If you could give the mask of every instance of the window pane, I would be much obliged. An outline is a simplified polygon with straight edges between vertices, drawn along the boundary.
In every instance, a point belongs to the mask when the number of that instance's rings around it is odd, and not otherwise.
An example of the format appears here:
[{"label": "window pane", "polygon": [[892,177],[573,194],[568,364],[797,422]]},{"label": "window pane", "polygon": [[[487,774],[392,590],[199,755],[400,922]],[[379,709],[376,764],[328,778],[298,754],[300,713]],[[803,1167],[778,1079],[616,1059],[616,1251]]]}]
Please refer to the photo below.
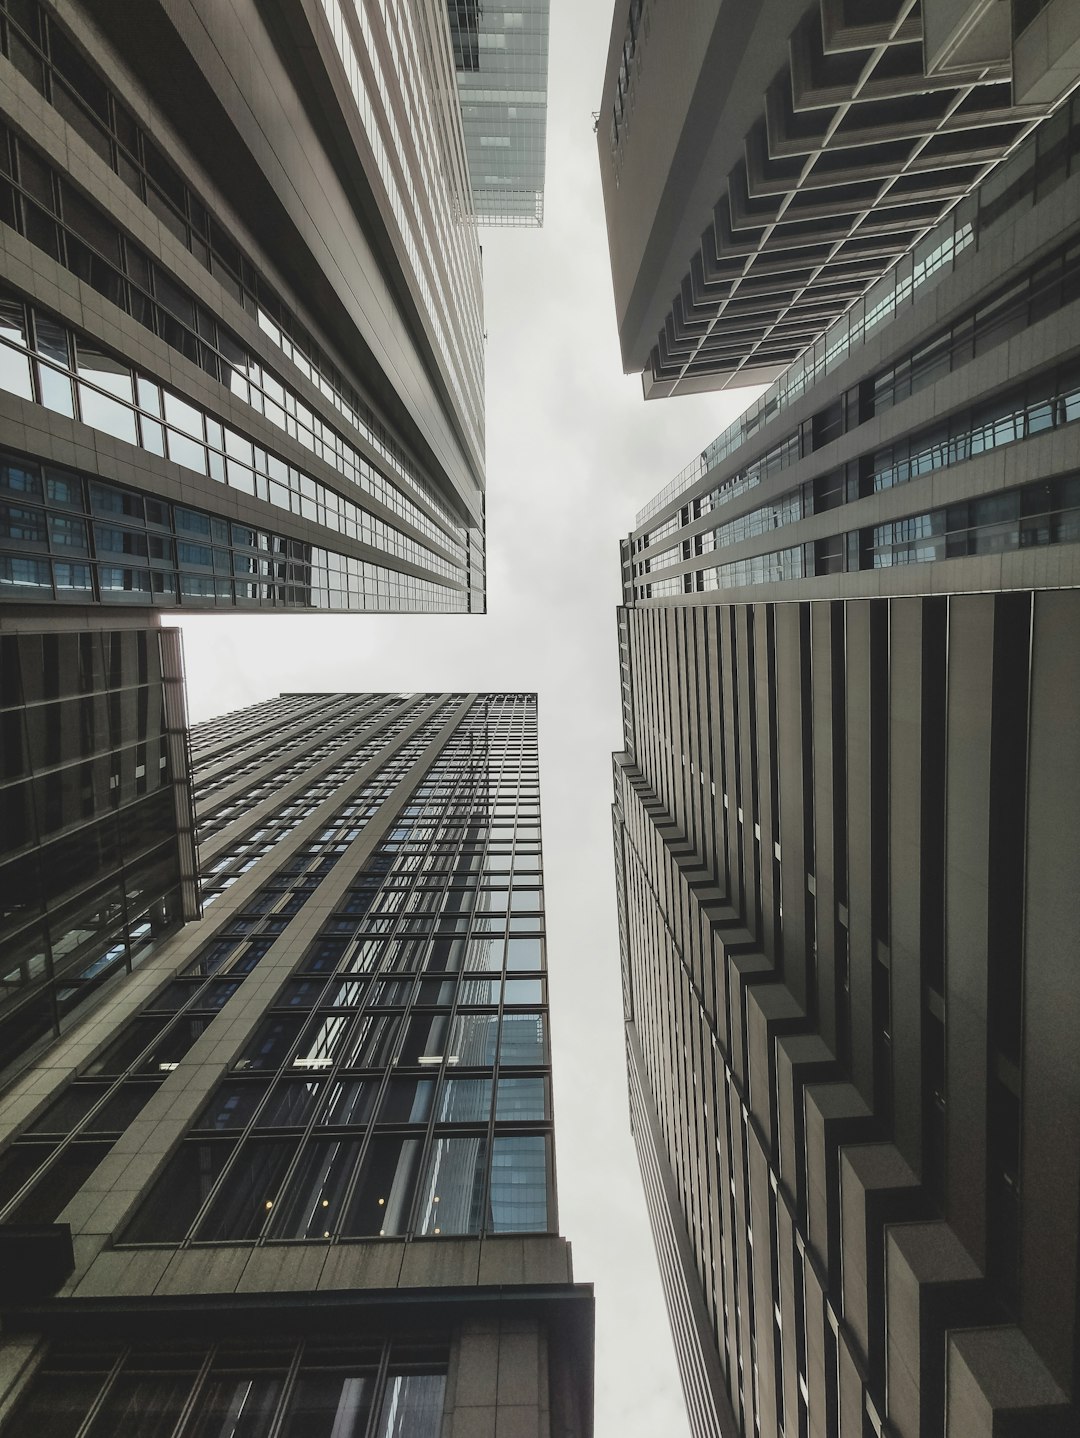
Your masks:
[{"label": "window pane", "polygon": [[[283,1438],[363,1438],[370,1409],[374,1379],[370,1374],[350,1375],[301,1372],[293,1392],[283,1429]],[[404,1435],[404,1430],[398,1429],[393,1430]]]},{"label": "window pane", "polygon": [[414,1079],[402,1078],[389,1081],[379,1113],[379,1122],[384,1123],[414,1123],[425,1122],[430,1112],[435,1083],[433,1079]]},{"label": "window pane", "polygon": [[[61,1152],[45,1174],[7,1216],[7,1221],[28,1224],[54,1222],[93,1171],[110,1150],[112,1144],[79,1142],[71,1145]],[[31,1151],[40,1152],[35,1144]]]},{"label": "window pane", "polygon": [[543,1013],[505,1013],[503,1017],[500,1065],[539,1065],[545,1063],[544,1018]]},{"label": "window pane", "polygon": [[120,1035],[85,1071],[88,1075],[111,1074],[122,1074],[137,1059],[144,1049],[150,1048],[168,1021],[167,1018],[140,1019],[131,1022]]},{"label": "window pane", "polygon": [[262,1141],[250,1139],[241,1146],[241,1151],[222,1188],[200,1225],[196,1237],[205,1241],[245,1240],[258,1236],[272,1211],[287,1170],[296,1149],[296,1141]]},{"label": "window pane", "polygon": [[10,1438],[74,1438],[99,1391],[104,1377],[48,1373],[40,1376],[18,1409],[10,1430]]},{"label": "window pane", "polygon": [[124,1131],[158,1089],[156,1083],[126,1083],[108,1099],[101,1109],[89,1122],[86,1129],[86,1133],[112,1133]]},{"label": "window pane", "polygon": [[441,1093],[438,1116],[439,1122],[457,1122],[486,1123],[490,1114],[491,1100],[491,1080],[483,1078],[447,1078]]},{"label": "window pane", "polygon": [[366,1080],[344,1080],[331,1084],[326,1109],[319,1122],[328,1125],[363,1125],[370,1116],[378,1081]]},{"label": "window pane", "polygon": [[282,1079],[275,1087],[257,1122],[257,1127],[297,1127],[305,1125],[321,1094],[323,1086],[321,1082],[313,1082],[304,1080]]},{"label": "window pane", "polygon": [[66,1133],[71,1131],[86,1115],[108,1089],[109,1085],[105,1084],[77,1084],[66,1089],[62,1095],[48,1107],[42,1115],[29,1126],[29,1132],[50,1133]]},{"label": "window pane", "polygon": [[351,1034],[342,1052],[342,1065],[355,1068],[380,1067],[389,1062],[400,1021],[397,1016],[364,1015]]},{"label": "window pane", "polygon": [[237,1064],[238,1069],[276,1069],[281,1065],[290,1052],[304,1021],[301,1015],[283,1015],[270,1018],[263,1024]]},{"label": "window pane", "polygon": [[110,1391],[103,1407],[90,1430],[94,1438],[145,1438],[170,1438],[192,1385],[192,1376],[188,1374],[134,1374],[122,1373]]},{"label": "window pane", "polygon": [[0,389],[30,400],[34,397],[31,379],[30,362],[27,356],[0,342]]},{"label": "window pane", "polygon": [[546,1231],[548,1226],[547,1207],[547,1139],[542,1136],[496,1137],[493,1146],[490,1204],[490,1229],[497,1233]]},{"label": "window pane", "polygon": [[265,1081],[252,1083],[226,1082],[219,1086],[211,1100],[203,1108],[196,1119],[194,1128],[231,1129],[242,1129],[246,1126],[267,1090]]},{"label": "window pane", "polygon": [[78,387],[81,417],[84,423],[134,445],[138,443],[133,410],[119,401],[103,394],[87,385],[80,383]]},{"label": "window pane", "polygon": [[437,1438],[441,1430],[445,1383],[445,1375],[410,1375],[389,1376],[375,1432],[375,1438]]},{"label": "window pane", "polygon": [[447,1015],[442,1013],[417,1013],[407,1020],[404,1038],[398,1060],[401,1065],[440,1064],[444,1053],[449,1020]]},{"label": "window pane", "polygon": [[543,1002],[543,981],[537,978],[508,979],[505,986],[504,996],[506,1004],[535,1004]]},{"label": "window pane", "polygon": [[183,1438],[264,1438],[269,1429],[282,1384],[280,1378],[263,1374],[211,1373],[183,1430]]},{"label": "window pane", "polygon": [[275,1215],[272,1233],[275,1238],[328,1238],[337,1231],[346,1190],[357,1165],[360,1151],[360,1140],[325,1140],[308,1143]]},{"label": "window pane", "polygon": [[422,1187],[423,1205],[418,1232],[425,1234],[468,1234],[481,1232],[487,1149],[486,1137],[437,1137],[432,1146]]},{"label": "window pane", "polygon": [[501,978],[475,978],[466,974],[462,980],[460,991],[460,1002],[464,1005],[498,1005],[502,984]]},{"label": "window pane", "polygon": [[395,1137],[377,1137],[369,1144],[358,1183],[341,1227],[340,1233],[355,1236],[389,1235],[405,1232],[408,1222],[422,1146],[420,1139]]},{"label": "window pane", "polygon": [[502,1121],[529,1121],[542,1120],[547,1117],[546,1110],[545,1079],[539,1077],[500,1078],[497,1092],[496,1119]]},{"label": "window pane", "polygon": [[185,1142],[172,1157],[123,1234],[125,1242],[176,1242],[185,1237],[190,1226],[233,1150],[232,1142]]},{"label": "window pane", "polygon": [[325,1016],[317,1019],[306,1031],[292,1060],[292,1068],[323,1070],[330,1068],[351,1020],[342,1016]]},{"label": "window pane", "polygon": [[454,1018],[447,1061],[464,1066],[490,1067],[494,1062],[498,1033],[498,1016],[494,1014],[459,1014]]},{"label": "window pane", "polygon": [[541,968],[541,944],[539,938],[527,938],[511,936],[507,942],[507,969],[512,970],[536,970]]}]

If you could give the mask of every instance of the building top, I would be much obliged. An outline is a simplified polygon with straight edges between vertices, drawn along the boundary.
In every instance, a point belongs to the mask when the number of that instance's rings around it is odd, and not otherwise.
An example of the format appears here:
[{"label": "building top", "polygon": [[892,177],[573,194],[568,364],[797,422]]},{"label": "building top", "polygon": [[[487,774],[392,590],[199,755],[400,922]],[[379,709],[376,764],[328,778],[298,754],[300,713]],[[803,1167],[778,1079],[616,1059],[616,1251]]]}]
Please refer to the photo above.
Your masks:
[{"label": "building top", "polygon": [[545,165],[549,0],[513,0],[513,5],[484,3],[479,0],[447,0],[471,184],[473,211],[478,223],[503,227],[539,227],[543,223]]},{"label": "building top", "polygon": [[[1053,0],[1032,19],[1017,6],[1016,32],[993,24],[1003,7],[929,4],[841,5],[838,0],[775,0],[753,7],[707,0],[676,26],[653,14],[651,0],[620,0],[615,10],[597,132],[623,368],[643,372],[646,398],[774,380],[900,256],[907,252],[1029,132],[1075,81],[1080,65],[1080,20],[1063,15],[1069,0]],[[1047,25],[1060,9],[1062,42],[1073,59],[1039,68],[1027,31]]]}]

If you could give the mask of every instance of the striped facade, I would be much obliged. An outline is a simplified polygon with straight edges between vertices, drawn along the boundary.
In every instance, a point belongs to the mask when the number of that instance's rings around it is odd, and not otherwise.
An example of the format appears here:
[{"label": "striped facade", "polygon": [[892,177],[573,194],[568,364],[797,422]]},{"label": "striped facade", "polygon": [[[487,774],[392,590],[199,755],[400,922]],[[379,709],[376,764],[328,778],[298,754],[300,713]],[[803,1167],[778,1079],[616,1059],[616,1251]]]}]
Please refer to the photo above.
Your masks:
[{"label": "striped facade", "polygon": [[[1064,1435],[1077,1431],[1080,1115],[1077,845],[1080,840],[1080,529],[1077,525],[1080,195],[1075,101],[1064,104],[1024,147],[643,511],[622,550],[624,607],[618,613],[624,740],[615,760],[615,829],[632,1118],[694,1435],[933,1438]],[[701,1395],[716,1362],[712,1406]]]}]

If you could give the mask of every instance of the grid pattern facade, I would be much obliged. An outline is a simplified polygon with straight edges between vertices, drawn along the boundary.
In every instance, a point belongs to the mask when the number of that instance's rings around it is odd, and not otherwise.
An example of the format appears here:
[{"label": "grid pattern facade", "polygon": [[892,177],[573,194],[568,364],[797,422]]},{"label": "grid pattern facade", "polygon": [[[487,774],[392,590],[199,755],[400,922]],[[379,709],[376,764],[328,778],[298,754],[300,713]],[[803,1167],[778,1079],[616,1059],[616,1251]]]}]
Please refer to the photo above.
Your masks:
[{"label": "grid pattern facade", "polygon": [[[535,695],[287,695],[201,726],[193,732],[204,916],[181,930],[93,1022],[53,1048],[48,1075],[27,1078],[0,1097],[0,1240],[59,1222],[86,1240],[85,1254],[57,1303],[45,1362],[0,1398],[0,1433],[35,1432],[52,1412],[60,1435],[130,1432],[192,1437],[240,1418],[253,1438],[288,1433],[357,1438],[473,1438],[497,1421],[586,1438],[590,1430],[589,1339],[556,1220]],[[134,1308],[115,1330],[87,1328],[86,1305],[123,1291]],[[13,1316],[5,1307],[5,1329],[39,1331],[49,1315]],[[152,1330],[171,1322],[168,1362]],[[249,1277],[222,1282],[224,1265],[242,1264]],[[126,1283],[110,1272],[118,1260],[132,1270]]]},{"label": "grid pattern facade", "polygon": [[197,912],[195,856],[179,638],[177,631],[130,629],[74,633],[13,631],[0,634],[0,729],[3,755],[0,800],[0,1072],[9,1077],[35,1050],[73,1027],[91,995],[147,959],[182,922]]},{"label": "grid pattern facade", "polygon": [[514,4],[476,4],[471,0],[448,0],[475,218],[480,225],[538,227],[543,224],[546,137],[549,0],[514,0]]},{"label": "grid pattern facade", "polygon": [[[94,537],[48,561],[38,537],[0,525],[0,596],[25,602],[136,603],[145,606],[283,605],[323,609],[464,612],[483,610],[483,392],[479,260],[462,205],[464,161],[456,107],[434,105],[417,67],[451,65],[439,46],[421,44],[426,11],[375,8],[377,28],[364,31],[383,98],[376,115],[359,76],[354,40],[342,29],[323,32],[326,96],[352,78],[343,125],[368,124],[373,165],[366,179],[383,193],[405,275],[378,268],[357,211],[341,203],[353,270],[314,267],[284,218],[276,252],[267,252],[268,228],[230,213],[197,127],[177,142],[167,86],[152,103],[153,67],[174,48],[174,68],[196,64],[178,36],[144,35],[136,25],[121,39],[126,72],[77,6],[61,19],[36,3],[0,13],[0,67],[10,79],[0,133],[0,221],[6,242],[5,276],[25,282],[5,291],[0,380],[16,459],[74,462],[86,480],[120,481],[132,510],[183,500],[219,549],[229,543],[230,526],[253,533],[259,554],[236,565],[223,553],[184,560],[172,548],[123,532],[135,563],[71,563],[98,558]],[[351,319],[350,294],[395,283],[383,307],[419,305],[433,348],[397,361],[393,383],[380,366],[380,335],[332,332]],[[297,122],[304,167],[321,174],[319,142]],[[246,186],[257,187],[266,155],[245,149]],[[308,303],[279,276],[307,266]],[[217,12],[223,50],[244,42]],[[333,303],[325,295],[333,284],[346,286]],[[27,424],[39,447],[26,454]],[[308,83],[296,72],[280,85]],[[58,137],[70,135],[79,161]]]},{"label": "grid pattern facade", "polygon": [[615,758],[615,831],[632,1119],[694,1433],[981,1438],[1006,1431],[1057,1438],[1077,1427],[1080,1151],[1070,1019],[1080,1000],[1073,963],[1080,927],[1070,859],[1080,798],[1076,625],[1080,619],[1080,531],[1076,527],[1077,237],[1080,233],[1075,110],[1065,105],[875,292],[823,336],[801,363],[644,510],[621,552],[624,602],[618,621],[625,749]]},{"label": "grid pattern facade", "polygon": [[[815,2],[802,12],[783,51],[776,43],[777,27],[787,28],[800,6],[760,6],[761,24],[754,28],[748,11],[730,43],[773,53],[777,61],[762,100],[735,86],[720,38],[732,25],[720,7],[713,7],[700,46],[682,57],[697,86],[669,167],[680,176],[701,166],[684,193],[698,224],[678,282],[659,328],[643,365],[647,397],[769,381],[781,374],[894,263],[911,249],[1051,112],[1057,96],[1026,82],[1014,62],[1009,26],[944,58],[935,38],[943,26],[961,23],[940,4]],[[671,24],[649,0],[631,0],[621,49],[612,38],[600,125],[601,157],[614,195],[623,180],[629,150],[645,148],[664,99],[655,77],[656,30]],[[711,169],[711,133],[722,125],[745,138],[726,176]],[[670,198],[660,209],[654,241],[675,243]],[[965,17],[968,32],[997,22],[975,11]],[[637,185],[650,160],[638,158],[631,184]],[[652,265],[655,243],[642,252],[642,268]],[[713,90],[712,105],[703,104],[706,86]]]},{"label": "grid pattern facade", "polygon": [[[1080,300],[1080,217],[1077,213],[1080,108],[1071,100],[936,233],[926,254],[918,254],[825,335],[810,355],[639,513],[626,558],[627,597],[642,603],[719,590],[729,593],[770,584],[799,597],[846,583],[852,593],[886,570],[944,561],[1006,556],[1061,546],[1061,574],[1067,574],[1078,532],[1075,423],[1080,414],[1080,369],[1067,322]],[[995,263],[1003,244],[1016,246],[1010,266]]]}]

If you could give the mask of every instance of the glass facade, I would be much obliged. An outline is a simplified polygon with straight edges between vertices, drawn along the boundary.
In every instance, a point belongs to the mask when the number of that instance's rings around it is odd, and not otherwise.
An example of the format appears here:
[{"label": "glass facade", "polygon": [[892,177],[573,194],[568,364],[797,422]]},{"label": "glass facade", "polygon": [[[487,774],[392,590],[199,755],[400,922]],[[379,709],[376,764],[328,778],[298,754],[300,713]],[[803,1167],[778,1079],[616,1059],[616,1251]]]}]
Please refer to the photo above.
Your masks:
[{"label": "glass facade", "polygon": [[[469,708],[387,836],[354,876],[267,1012],[123,1235],[126,1243],[309,1240],[551,1231],[554,1223],[542,885],[534,701],[484,697]],[[201,1013],[222,982],[209,976],[251,971],[280,930],[259,897],[207,944],[194,964],[189,995],[176,982],[160,999],[167,1009],[180,1002]],[[359,837],[358,817],[371,810],[396,782],[383,773],[342,812],[333,847]],[[251,866],[250,847],[242,847],[206,876],[208,904],[225,873]],[[270,853],[284,831],[263,823],[256,843]],[[442,709],[413,743],[414,750],[446,714]],[[283,809],[275,822],[288,826],[296,816]],[[145,1047],[141,1031],[130,1048]],[[271,899],[275,916],[287,907]]]},{"label": "glass facade", "polygon": [[[455,727],[386,834],[341,890],[316,937],[302,946],[285,980],[121,1236],[128,1243],[260,1242],[554,1231],[555,1223],[535,707],[532,697],[388,696],[324,696],[326,738],[312,751],[310,713],[282,732],[282,700],[248,713],[245,732],[218,721],[195,740],[242,789],[242,798],[199,789],[201,843],[217,842],[203,865],[203,903],[208,911],[249,874],[259,882],[201,941],[192,960],[136,1012],[42,1115],[0,1157],[0,1215],[6,1221],[51,1220],[261,963],[290,949],[292,922],[359,841],[447,723]],[[287,778],[303,768],[317,774],[291,798]],[[300,843],[289,837],[314,820],[318,831]],[[268,731],[257,720],[277,717]]]},{"label": "glass facade", "polygon": [[226,1337],[215,1343],[55,1344],[4,1433],[12,1438],[208,1438],[270,1438],[271,1434],[299,1438],[439,1438],[449,1357],[449,1344],[316,1339],[300,1340]]},{"label": "glass facade", "polygon": [[[231,539],[224,518],[209,515],[91,480],[89,497],[72,473],[51,466],[52,481],[26,480],[27,498],[46,499],[80,513],[139,523],[150,506],[149,527],[175,533],[180,547],[153,548],[129,529],[93,533],[94,553],[107,561],[129,555],[155,561],[156,583],[145,566],[107,563],[105,573],[65,561],[91,554],[84,528],[49,521],[49,551],[64,558],[59,567],[19,561],[36,553],[38,536],[19,526],[0,530],[0,542],[7,551],[0,575],[0,594],[50,601],[53,582],[58,596],[106,603],[127,592],[143,605],[254,600],[301,607],[463,610],[468,607],[467,580],[464,546],[454,545],[458,561],[427,547],[122,361],[10,293],[0,295],[0,389],[82,422],[103,433],[215,480],[227,489],[253,496],[274,509],[314,522],[331,539],[336,534],[392,555],[439,578],[411,577],[351,555],[233,524]],[[240,564],[213,555],[206,541],[222,546],[234,543],[258,553]],[[8,462],[5,488],[19,494],[22,471],[38,472],[39,465]],[[250,587],[235,591],[227,582],[218,594],[215,575],[248,579]],[[258,583],[267,579],[292,581],[287,588]],[[449,549],[453,542],[436,530]]]},{"label": "glass facade", "polygon": [[500,226],[539,226],[543,223],[546,131],[549,0],[513,0],[512,4],[477,4],[472,0],[447,0],[462,112],[475,217],[479,223]]},{"label": "glass facade", "polygon": [[[362,7],[348,23],[329,3],[328,65],[344,63],[375,158],[368,180],[387,189],[396,237],[425,312],[447,385],[445,417],[463,445],[457,457],[435,452],[404,411],[414,400],[415,375],[388,380],[353,341],[344,347],[356,360],[347,371],[327,324],[326,274],[309,310],[266,261],[266,234],[252,235],[210,200],[212,185],[198,165],[181,163],[136,111],[122,72],[109,73],[86,40],[34,1],[0,5],[0,52],[49,106],[53,129],[70,131],[110,173],[105,178],[73,169],[50,128],[30,126],[16,103],[0,129],[0,224],[33,250],[49,279],[62,271],[79,285],[59,284],[62,297],[93,291],[91,334],[17,290],[4,290],[0,387],[41,408],[35,427],[67,440],[71,420],[250,498],[241,511],[266,543],[250,563],[193,551],[179,530],[164,548],[127,533],[113,536],[137,562],[118,560],[105,542],[101,567],[73,561],[96,557],[91,544],[64,551],[63,525],[49,521],[51,562],[17,524],[0,537],[0,600],[207,606],[239,604],[404,612],[478,612],[484,608],[483,463],[483,352],[479,252],[468,214],[466,166],[457,110],[430,103],[451,60],[426,35],[427,11],[411,3]],[[206,487],[190,476],[182,485],[220,552],[233,495],[207,505]],[[148,485],[130,499],[163,504],[177,492],[152,466],[135,466]],[[150,375],[130,321],[170,352]],[[398,129],[398,91],[410,114],[410,128]],[[347,289],[369,280],[347,274]],[[128,191],[119,201],[113,177]]]},{"label": "glass facade", "polygon": [[178,634],[174,631],[132,630],[0,633],[0,1071],[6,1076],[34,1050],[72,1027],[87,1000],[107,982],[144,961],[196,909],[195,858]]}]

